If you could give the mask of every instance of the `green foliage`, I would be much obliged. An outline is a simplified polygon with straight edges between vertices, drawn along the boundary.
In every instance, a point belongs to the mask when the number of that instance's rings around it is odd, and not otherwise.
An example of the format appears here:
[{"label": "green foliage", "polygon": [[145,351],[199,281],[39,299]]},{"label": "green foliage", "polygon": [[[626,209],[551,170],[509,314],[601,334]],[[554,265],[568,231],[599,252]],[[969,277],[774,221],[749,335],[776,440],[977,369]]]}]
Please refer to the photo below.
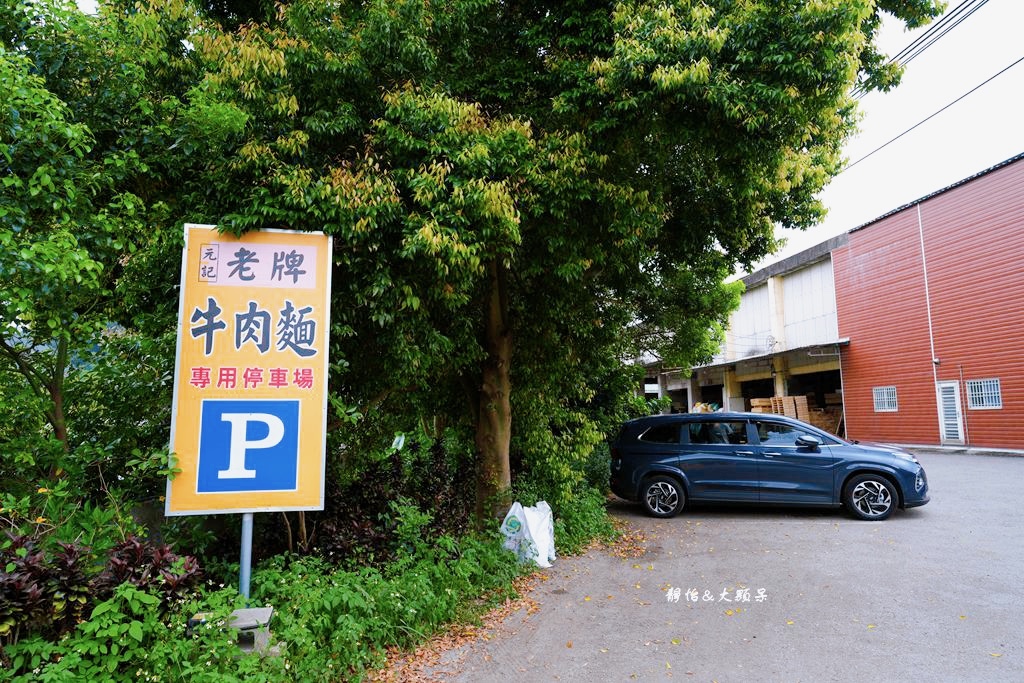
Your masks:
[{"label": "green foliage", "polygon": [[418,642],[463,613],[468,603],[482,593],[505,590],[511,580],[520,570],[514,555],[501,548],[498,538],[451,537],[431,534],[431,516],[406,504],[393,505],[399,535],[398,560],[383,571],[367,568],[355,571],[335,570],[319,559],[277,557],[253,578],[253,597],[273,606],[279,622],[274,634],[289,644],[289,652],[301,653],[288,661],[295,680],[336,680],[340,672],[359,670],[378,661],[387,645],[408,646]]},{"label": "green foliage", "polygon": [[[97,604],[92,610],[88,618],[58,644],[36,637],[6,648],[15,681],[61,681],[84,680],[107,681],[136,680],[142,672],[161,672],[156,680],[163,679],[169,661],[152,662],[148,659],[157,643],[171,635],[159,609],[160,598],[131,584],[122,584],[110,598]],[[227,635],[221,635],[222,644],[227,645]],[[223,647],[219,651],[230,652],[231,648]]]},{"label": "green foliage", "polygon": [[[0,7],[0,80],[4,94],[0,109],[0,271],[0,465],[1,516],[6,525],[51,547],[58,541],[84,541],[100,553],[138,529],[130,514],[139,499],[156,499],[166,472],[166,450],[173,338],[166,333],[167,310],[176,309],[176,292],[151,286],[151,272],[142,266],[157,263],[167,272],[165,226],[181,237],[176,216],[169,227],[170,204],[188,200],[188,163],[238,132],[230,111],[195,94],[194,104],[182,102],[190,86],[190,61],[181,41],[195,26],[183,3],[158,3],[129,13],[105,12],[87,18],[70,2],[18,2]],[[190,151],[179,149],[175,142],[187,138]]]},{"label": "green foliage", "polygon": [[[450,620],[471,617],[491,600],[504,599],[511,581],[522,569],[513,554],[503,549],[498,536],[455,538],[431,534],[432,516],[408,504],[394,504],[400,560],[383,571],[369,568],[347,572],[316,558],[278,555],[254,571],[251,584],[253,602],[275,608],[271,625],[276,655],[240,657],[227,624],[229,613],[242,604],[235,590],[222,588],[180,598],[170,603],[154,592],[158,584],[148,584],[148,590],[125,582],[85,613],[86,618],[57,643],[41,637],[24,638],[5,649],[14,681],[64,681],[68,680],[333,681],[354,678],[381,661],[387,647],[417,644]],[[204,622],[189,629],[188,620],[201,612]]]},{"label": "green foliage", "polygon": [[571,504],[563,505],[555,519],[555,536],[560,552],[567,554],[579,552],[595,540],[610,540],[615,536],[616,530],[605,510],[606,495],[596,488],[586,486],[573,499]]},{"label": "green foliage", "polygon": [[140,335],[113,332],[103,336],[97,344],[78,353],[64,383],[65,396],[73,399],[64,415],[68,441],[63,444],[45,428],[39,412],[25,414],[22,402],[41,401],[14,378],[5,386],[14,400],[0,404],[0,439],[4,454],[0,461],[0,519],[11,529],[37,538],[47,546],[59,541],[84,543],[101,553],[127,536],[143,532],[131,515],[140,501],[156,499],[168,475],[166,446],[169,421],[170,380],[168,350],[174,348]]},{"label": "green foliage", "polygon": [[[85,653],[91,655],[117,655],[121,646],[117,643],[126,632],[141,643],[141,625],[134,620],[119,630],[104,630],[97,617],[118,608],[114,600],[135,590],[128,603],[133,609],[139,602],[155,613],[194,586],[199,579],[199,568],[194,558],[177,556],[165,546],[154,546],[130,538],[111,550],[102,571],[97,571],[97,556],[86,547],[75,543],[58,543],[53,552],[39,551],[31,538],[10,535],[0,548],[0,642],[14,661],[0,658],[17,669],[27,662],[34,669],[40,661],[38,651],[47,649],[44,643],[58,641],[78,626],[88,643]],[[87,622],[80,626],[91,605],[95,605]]]},{"label": "green foliage", "polygon": [[[35,636],[17,643],[21,675],[39,668],[38,680],[147,678],[320,680],[350,675],[376,659],[387,643],[411,643],[456,613],[466,597],[504,584],[516,569],[491,541],[462,537],[478,474],[488,486],[505,464],[524,503],[547,499],[555,511],[559,548],[576,548],[609,530],[603,507],[608,461],[604,442],[621,420],[646,410],[627,360],[652,355],[671,365],[691,366],[712,354],[741,290],[723,279],[775,248],[774,226],[810,227],[823,213],[815,196],[842,165],[840,151],[857,118],[852,87],[888,89],[899,77],[872,45],[883,11],[916,26],[939,12],[933,0],[782,2],[523,2],[402,0],[190,3],[185,0],[103,3],[98,17],[85,17],[71,3],[15,1],[0,6],[0,425],[0,522],[58,556],[75,540],[103,555],[140,529],[131,514],[139,503],[155,505],[168,474],[166,447],[182,221],[215,223],[234,233],[263,228],[322,230],[334,236],[327,511],[301,518],[311,531],[301,545],[344,560],[345,572],[311,558],[279,557],[254,578],[258,598],[279,607],[285,655],[238,662],[219,623],[233,606],[230,591],[207,594],[210,627],[188,634],[183,613],[161,622],[139,591],[123,589],[60,645]],[[262,548],[280,550],[290,517],[276,515],[260,524]],[[209,533],[178,520],[162,530],[197,547],[213,547]],[[509,416],[510,430],[486,417]]]}]

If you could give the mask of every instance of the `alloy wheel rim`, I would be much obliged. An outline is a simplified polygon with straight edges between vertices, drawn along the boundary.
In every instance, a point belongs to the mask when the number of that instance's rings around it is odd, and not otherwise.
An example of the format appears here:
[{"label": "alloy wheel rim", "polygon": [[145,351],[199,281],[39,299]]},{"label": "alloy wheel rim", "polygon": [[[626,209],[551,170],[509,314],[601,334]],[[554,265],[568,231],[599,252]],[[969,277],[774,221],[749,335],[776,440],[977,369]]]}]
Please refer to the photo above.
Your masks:
[{"label": "alloy wheel rim", "polygon": [[678,504],[678,494],[674,487],[664,482],[658,482],[649,488],[647,494],[647,502],[652,511],[660,514],[664,514],[672,512]]},{"label": "alloy wheel rim", "polygon": [[886,514],[892,505],[892,497],[887,487],[879,481],[866,481],[858,484],[854,489],[852,496],[853,504],[859,512],[868,517],[876,517]]}]

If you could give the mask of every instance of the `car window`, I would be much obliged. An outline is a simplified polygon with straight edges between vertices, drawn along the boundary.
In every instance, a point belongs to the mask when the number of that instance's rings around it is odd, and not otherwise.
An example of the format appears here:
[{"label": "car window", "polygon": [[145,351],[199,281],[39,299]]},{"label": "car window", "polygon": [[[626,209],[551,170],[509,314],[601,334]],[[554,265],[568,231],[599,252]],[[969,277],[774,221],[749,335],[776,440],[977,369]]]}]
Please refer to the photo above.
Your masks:
[{"label": "car window", "polygon": [[820,439],[817,435],[805,430],[786,424],[767,421],[757,421],[756,424],[760,441],[762,445],[780,446],[796,446],[796,440],[803,435],[813,436]]},{"label": "car window", "polygon": [[713,422],[695,422],[688,425],[689,433],[689,440],[691,444],[747,444],[746,422],[740,421],[715,421]]},{"label": "car window", "polygon": [[639,440],[646,442],[677,444],[680,442],[680,424],[676,422],[653,426],[640,435]]}]

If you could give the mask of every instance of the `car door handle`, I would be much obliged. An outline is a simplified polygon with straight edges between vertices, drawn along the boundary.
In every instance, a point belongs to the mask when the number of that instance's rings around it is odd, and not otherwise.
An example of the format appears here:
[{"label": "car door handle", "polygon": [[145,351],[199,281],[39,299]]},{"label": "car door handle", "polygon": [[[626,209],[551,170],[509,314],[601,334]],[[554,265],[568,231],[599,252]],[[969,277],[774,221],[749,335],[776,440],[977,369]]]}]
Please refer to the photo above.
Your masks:
[{"label": "car door handle", "polygon": [[777,452],[763,452],[762,455],[767,458],[773,458],[779,456],[781,456],[781,453]]},{"label": "car door handle", "polygon": [[735,451],[736,455],[748,456],[752,456],[754,454],[753,451]]}]

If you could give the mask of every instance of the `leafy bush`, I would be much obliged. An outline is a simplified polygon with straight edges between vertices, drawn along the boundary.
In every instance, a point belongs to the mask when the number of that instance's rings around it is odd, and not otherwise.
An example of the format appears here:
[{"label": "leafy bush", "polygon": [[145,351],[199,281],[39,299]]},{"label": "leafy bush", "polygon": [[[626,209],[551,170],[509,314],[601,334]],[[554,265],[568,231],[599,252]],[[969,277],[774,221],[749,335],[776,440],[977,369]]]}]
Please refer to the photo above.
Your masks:
[{"label": "leafy bush", "polygon": [[590,455],[583,464],[583,475],[586,485],[602,492],[608,491],[611,473],[611,464],[610,449],[607,441],[603,441],[595,446]]},{"label": "leafy bush", "polygon": [[7,648],[14,682],[82,681],[175,681],[179,680],[218,681],[244,680],[233,676],[234,672],[254,671],[259,662],[236,662],[234,657],[237,653],[230,630],[223,627],[234,605],[229,594],[222,592],[210,594],[205,601],[209,627],[189,632],[187,615],[195,615],[199,602],[188,602],[169,615],[160,610],[161,597],[126,582],[117,587],[111,596],[94,607],[88,619],[56,643],[41,637],[36,637]]},{"label": "leafy bush", "polygon": [[407,646],[420,641],[457,616],[481,594],[504,591],[521,569],[513,555],[502,549],[498,538],[468,536],[458,540],[430,534],[431,517],[406,504],[396,504],[393,508],[400,518],[399,527],[407,534],[400,544],[396,561],[382,570],[370,567],[349,571],[336,569],[321,559],[279,556],[253,577],[252,595],[262,603],[275,606],[275,635],[288,644],[288,652],[302,655],[287,659],[293,680],[332,681],[378,663],[388,645]]},{"label": "leafy bush", "polygon": [[[57,641],[38,634],[5,647],[14,681],[217,681],[332,681],[359,679],[367,669],[380,664],[387,647],[415,644],[449,622],[484,604],[479,596],[504,599],[514,577],[523,570],[512,554],[503,549],[498,535],[454,537],[435,533],[434,517],[407,501],[391,504],[395,531],[395,561],[383,569],[370,567],[346,571],[320,558],[278,555],[254,571],[251,582],[251,604],[274,607],[271,631],[275,641],[268,656],[240,657],[227,624],[231,611],[243,603],[232,587],[200,591],[167,604],[158,593],[159,581],[144,588],[125,582],[92,608],[88,618]],[[190,629],[188,619],[202,611],[205,623]],[[136,557],[140,550],[134,545],[121,549],[122,557]]]},{"label": "leafy bush", "polygon": [[57,552],[38,550],[32,538],[8,534],[8,539],[0,548],[0,565],[4,566],[0,578],[0,644],[16,644],[21,638],[33,635],[43,639],[56,640],[76,627],[89,606],[109,599],[125,584],[158,596],[156,602],[165,605],[197,584],[201,575],[195,558],[177,556],[166,546],[157,546],[132,537],[113,548],[104,568],[99,572],[89,549],[78,544],[59,542]]},{"label": "leafy bush", "polygon": [[584,488],[574,498],[571,504],[562,506],[555,516],[555,538],[559,551],[563,553],[577,552],[596,539],[608,540],[615,535],[616,531],[606,511],[606,495],[594,488]]},{"label": "leafy bush", "polygon": [[326,509],[322,512],[309,515],[318,530],[315,546],[323,556],[337,560],[344,558],[351,564],[370,564],[378,567],[392,559],[396,546],[393,542],[397,521],[392,505],[401,500],[432,513],[435,532],[461,537],[469,530],[474,488],[474,470],[469,454],[460,451],[452,429],[443,439],[433,439],[420,432],[407,435],[402,449],[387,448],[374,457],[364,454],[347,464],[353,471],[329,471]]}]

